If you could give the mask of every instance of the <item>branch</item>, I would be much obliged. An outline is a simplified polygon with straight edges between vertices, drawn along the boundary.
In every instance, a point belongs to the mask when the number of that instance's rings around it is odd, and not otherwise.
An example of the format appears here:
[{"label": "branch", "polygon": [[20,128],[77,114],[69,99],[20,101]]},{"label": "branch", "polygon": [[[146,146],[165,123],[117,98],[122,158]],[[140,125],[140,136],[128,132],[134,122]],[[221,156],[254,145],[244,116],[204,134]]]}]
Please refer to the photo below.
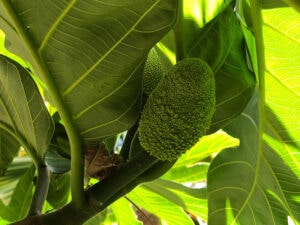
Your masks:
[{"label": "branch", "polygon": [[115,201],[132,190],[138,185],[137,178],[150,168],[160,161],[157,159],[151,156],[145,151],[141,151],[130,161],[122,165],[115,173],[86,190],[85,195],[88,203],[85,207],[80,209],[73,201],[62,208],[48,214],[31,216],[17,222],[10,224],[13,225],[54,225],[58,224],[65,225],[80,225],[90,218],[106,208]]}]

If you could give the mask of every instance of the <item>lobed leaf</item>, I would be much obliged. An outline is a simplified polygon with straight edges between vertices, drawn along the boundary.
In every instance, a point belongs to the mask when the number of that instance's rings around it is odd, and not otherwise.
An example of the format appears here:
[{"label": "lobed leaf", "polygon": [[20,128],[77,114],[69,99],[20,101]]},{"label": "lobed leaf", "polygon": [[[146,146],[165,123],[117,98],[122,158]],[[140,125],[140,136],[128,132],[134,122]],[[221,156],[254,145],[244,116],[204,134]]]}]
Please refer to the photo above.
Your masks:
[{"label": "lobed leaf", "polygon": [[[254,96],[247,109],[226,130],[232,135],[240,139],[240,147],[235,149],[229,149],[221,152],[212,163],[208,173],[209,224],[265,224],[288,225],[290,219],[294,224],[299,224],[300,220],[299,209],[300,205],[299,196],[300,184],[299,173],[299,139],[300,131],[298,122],[300,109],[299,98],[299,61],[300,45],[299,14],[291,8],[276,8],[262,11],[263,17],[263,37],[266,65],[264,74],[262,74],[265,85],[261,84],[259,93],[263,93],[260,100],[258,96]],[[265,109],[260,112],[265,114],[258,115],[258,107]],[[249,43],[251,43],[249,33],[245,32]],[[255,57],[254,50],[250,48],[251,55]]]}]

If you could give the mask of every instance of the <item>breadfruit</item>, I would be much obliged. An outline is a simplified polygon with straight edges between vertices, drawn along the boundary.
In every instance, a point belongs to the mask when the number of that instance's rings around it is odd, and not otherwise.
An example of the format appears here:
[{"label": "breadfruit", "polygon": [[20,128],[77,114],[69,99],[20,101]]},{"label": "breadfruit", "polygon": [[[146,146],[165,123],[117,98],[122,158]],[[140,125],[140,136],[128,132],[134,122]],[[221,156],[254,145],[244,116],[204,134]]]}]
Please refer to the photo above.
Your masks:
[{"label": "breadfruit", "polygon": [[[136,182],[139,183],[148,182],[158,178],[164,174],[173,166],[176,161],[177,160],[169,161],[164,161],[158,160],[157,162],[142,174],[138,177],[136,178]],[[138,136],[139,136],[138,133],[140,132],[137,131],[133,138],[130,148],[129,160],[131,160],[138,154],[142,151],[146,151],[141,147],[140,142]]]},{"label": "breadfruit", "polygon": [[206,62],[197,58],[186,58],[176,64],[163,78],[152,92],[149,97],[144,107],[139,124],[139,137],[141,145],[149,154],[161,160],[166,160],[170,161],[179,157],[194,145],[206,132],[210,125],[212,117],[216,107],[215,94],[215,82],[212,70]]},{"label": "breadfruit", "polygon": [[157,52],[154,47],[149,51],[148,56],[145,65],[143,73],[143,93],[147,96],[151,95],[150,94],[157,85],[162,78],[164,73],[163,72],[162,64],[159,57]]}]

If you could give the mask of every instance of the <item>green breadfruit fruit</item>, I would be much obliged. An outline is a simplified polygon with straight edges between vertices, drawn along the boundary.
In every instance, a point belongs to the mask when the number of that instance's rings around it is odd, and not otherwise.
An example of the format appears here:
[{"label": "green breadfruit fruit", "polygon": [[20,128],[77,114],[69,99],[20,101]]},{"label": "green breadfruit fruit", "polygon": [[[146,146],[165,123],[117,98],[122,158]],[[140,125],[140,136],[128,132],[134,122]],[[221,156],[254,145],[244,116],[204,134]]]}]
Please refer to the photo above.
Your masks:
[{"label": "green breadfruit fruit", "polygon": [[149,52],[148,57],[145,64],[143,75],[143,93],[147,96],[151,95],[150,94],[157,85],[162,78],[163,76],[163,70],[161,62],[157,52],[154,47]]},{"label": "green breadfruit fruit", "polygon": [[215,82],[212,70],[205,61],[195,58],[187,58],[176,64],[164,77],[150,95],[144,107],[141,117],[139,127],[139,137],[141,145],[149,154],[161,160],[173,160],[179,157],[194,145],[206,132],[210,125],[211,119],[215,110],[216,105],[215,98]]}]

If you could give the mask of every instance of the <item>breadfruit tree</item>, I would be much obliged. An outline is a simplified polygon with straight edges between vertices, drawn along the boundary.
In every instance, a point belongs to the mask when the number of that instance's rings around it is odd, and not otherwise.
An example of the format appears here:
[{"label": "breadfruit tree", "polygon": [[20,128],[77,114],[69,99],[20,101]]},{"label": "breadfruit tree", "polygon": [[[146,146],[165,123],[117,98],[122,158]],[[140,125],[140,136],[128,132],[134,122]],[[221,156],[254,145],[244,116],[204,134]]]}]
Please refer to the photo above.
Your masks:
[{"label": "breadfruit tree", "polygon": [[211,225],[260,224],[281,225],[300,224],[300,163],[299,157],[300,143],[300,97],[299,93],[300,73],[300,3],[290,0],[240,0],[236,1],[156,0],[130,1],[106,0],[1,0],[0,5],[0,224],[34,225],[125,224],[136,225],[145,223],[179,225],[207,224]]}]

